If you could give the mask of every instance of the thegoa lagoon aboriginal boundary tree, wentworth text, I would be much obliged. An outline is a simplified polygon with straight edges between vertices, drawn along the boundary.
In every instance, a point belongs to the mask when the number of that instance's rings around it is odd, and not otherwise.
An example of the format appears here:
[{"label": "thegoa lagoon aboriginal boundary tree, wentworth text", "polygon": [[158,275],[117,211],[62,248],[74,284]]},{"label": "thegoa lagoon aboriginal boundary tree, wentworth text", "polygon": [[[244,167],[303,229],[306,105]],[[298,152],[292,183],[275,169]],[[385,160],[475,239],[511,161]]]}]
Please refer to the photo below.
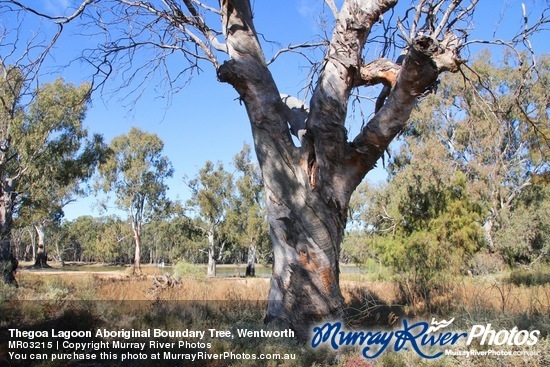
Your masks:
[{"label": "thegoa lagoon aboriginal boundary tree, wentworth text", "polygon": [[[230,84],[237,92],[247,111],[266,192],[268,218],[274,258],[267,314],[267,319],[282,321],[299,329],[319,320],[338,317],[342,314],[343,300],[339,284],[339,255],[352,193],[386,150],[389,144],[404,127],[419,98],[435,89],[439,75],[444,72],[458,72],[464,63],[459,52],[468,44],[466,40],[478,0],[419,0],[398,9],[396,0],[345,0],[339,9],[333,0],[325,0],[335,19],[331,37],[323,42],[291,46],[276,53],[274,59],[286,51],[299,51],[314,47],[325,47],[324,58],[318,63],[309,103],[303,103],[279,91],[262,48],[249,0],[200,1],[196,0],[87,0],[78,5],[70,19],[30,9],[32,2],[0,1],[1,5],[11,11],[25,11],[63,25],[69,22],[81,22],[85,30],[97,38],[104,31],[106,41],[83,53],[83,58],[97,69],[94,82],[96,89],[117,67],[128,71],[124,85],[143,83],[139,78],[141,70],[158,71],[167,65],[163,61],[168,54],[179,53],[187,63],[171,73],[175,78],[164,82],[169,86],[191,70],[206,62],[214,67],[219,81]],[[378,109],[353,138],[345,128],[350,97],[356,88],[384,85]],[[547,19],[544,13],[534,24],[525,24],[524,34],[507,45],[513,47],[529,38]],[[379,54],[366,61],[365,45],[376,33],[381,41]],[[134,57],[141,50],[147,50],[147,58],[141,59]],[[391,61],[399,52],[404,55],[398,63]]]}]

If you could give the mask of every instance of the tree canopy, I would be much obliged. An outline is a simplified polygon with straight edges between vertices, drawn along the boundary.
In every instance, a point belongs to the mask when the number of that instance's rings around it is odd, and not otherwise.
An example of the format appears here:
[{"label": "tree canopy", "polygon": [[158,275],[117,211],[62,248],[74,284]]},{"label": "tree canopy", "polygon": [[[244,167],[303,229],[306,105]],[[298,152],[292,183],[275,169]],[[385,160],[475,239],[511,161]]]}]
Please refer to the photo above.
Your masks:
[{"label": "tree canopy", "polygon": [[133,127],[129,132],[113,139],[110,144],[111,153],[104,164],[100,165],[99,170],[101,177],[97,187],[106,192],[113,192],[116,197],[116,205],[121,209],[127,212],[130,218],[135,242],[134,273],[140,273],[141,241],[142,226],[152,220],[155,215],[165,210],[168,203],[166,196],[167,187],[165,180],[173,174],[171,164],[167,157],[162,155],[163,143],[155,134],[145,132]]},{"label": "tree canopy", "polygon": [[83,125],[89,99],[90,86],[86,84],[75,86],[59,78],[55,82],[42,85],[33,92],[31,101],[28,105],[23,104],[23,92],[28,86],[21,71],[16,68],[9,67],[3,70],[2,91],[3,110],[2,117],[3,146],[0,155],[1,192],[4,198],[1,208],[2,213],[0,223],[5,238],[9,236],[14,216],[20,222],[24,222],[35,226],[40,239],[36,265],[44,266],[46,262],[46,257],[43,228],[46,221],[59,220],[63,215],[63,207],[82,192],[80,185],[90,177],[103,157],[104,147],[101,136],[97,134],[90,137],[87,130]]}]

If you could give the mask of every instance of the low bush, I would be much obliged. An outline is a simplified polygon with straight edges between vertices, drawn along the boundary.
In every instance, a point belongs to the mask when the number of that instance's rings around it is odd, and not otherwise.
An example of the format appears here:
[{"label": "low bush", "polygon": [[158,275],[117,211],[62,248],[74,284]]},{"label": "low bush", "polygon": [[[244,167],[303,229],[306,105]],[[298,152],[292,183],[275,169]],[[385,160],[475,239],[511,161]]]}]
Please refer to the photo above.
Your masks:
[{"label": "low bush", "polygon": [[176,279],[187,278],[193,278],[197,279],[206,278],[206,271],[203,269],[193,264],[189,263],[185,261],[179,261],[174,265],[173,270],[173,275]]},{"label": "low bush", "polygon": [[550,269],[539,268],[541,269],[518,269],[511,272],[509,277],[511,282],[515,285],[535,286],[536,285],[545,285],[550,283]]}]

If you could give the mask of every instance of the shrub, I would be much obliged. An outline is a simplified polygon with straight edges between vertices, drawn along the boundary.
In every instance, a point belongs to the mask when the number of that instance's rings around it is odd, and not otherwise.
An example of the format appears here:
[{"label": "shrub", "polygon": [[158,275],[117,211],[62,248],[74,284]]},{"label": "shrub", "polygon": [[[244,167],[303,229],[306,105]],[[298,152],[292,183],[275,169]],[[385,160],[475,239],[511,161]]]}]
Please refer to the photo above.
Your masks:
[{"label": "shrub", "polygon": [[469,262],[468,264],[468,268],[472,273],[474,275],[485,275],[494,274],[504,270],[505,268],[505,263],[501,255],[497,254],[492,254],[482,251],[475,254]]},{"label": "shrub", "polygon": [[550,283],[550,269],[546,268],[547,269],[542,268],[540,269],[519,269],[515,270],[510,273],[510,281],[514,284],[519,286],[520,285],[532,286],[539,285],[545,285]]},{"label": "shrub", "polygon": [[204,270],[197,266],[193,264],[189,263],[185,261],[178,261],[173,268],[173,275],[176,279],[187,278],[193,278],[198,279],[205,278],[206,274]]}]

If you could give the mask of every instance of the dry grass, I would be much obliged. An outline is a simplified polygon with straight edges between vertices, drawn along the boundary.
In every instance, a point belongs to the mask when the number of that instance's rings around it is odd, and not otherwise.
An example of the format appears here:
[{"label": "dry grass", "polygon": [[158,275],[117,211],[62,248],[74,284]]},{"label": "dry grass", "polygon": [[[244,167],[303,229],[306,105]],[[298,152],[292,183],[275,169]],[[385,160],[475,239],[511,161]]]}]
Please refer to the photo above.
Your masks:
[{"label": "dry grass", "polygon": [[550,314],[550,284],[533,286],[517,286],[511,283],[497,279],[480,279],[468,278],[463,280],[461,286],[457,287],[457,297],[461,305],[466,311],[474,313],[482,310],[505,314],[517,314],[521,313],[538,314]]},{"label": "dry grass", "polygon": [[[154,267],[144,267],[144,275],[140,277],[129,276],[127,269],[116,272],[57,272],[56,269],[20,272],[17,277],[20,287],[17,298],[23,300],[44,299],[45,294],[51,293],[76,299],[119,300],[149,300],[153,277],[164,272]],[[474,314],[485,312],[493,314],[550,314],[550,285],[518,286],[495,277],[468,277],[456,284],[454,292],[445,296],[445,302],[450,302],[463,311]],[[197,300],[201,301],[214,300],[267,300],[269,280],[264,278],[183,278],[179,285],[164,289],[156,293],[155,298],[163,300]],[[389,306],[395,306],[400,304],[397,285],[391,282],[370,282],[345,280],[340,283],[346,305],[363,299],[366,303],[374,299]]]},{"label": "dry grass", "polygon": [[[4,317],[20,325],[42,325],[52,318],[63,319],[67,310],[74,311],[76,320],[83,323],[82,328],[91,329],[100,325],[108,325],[113,328],[140,329],[153,325],[167,330],[185,327],[201,330],[211,328],[230,328],[236,325],[248,328],[265,328],[263,321],[270,280],[263,278],[229,278],[183,277],[178,285],[151,292],[154,277],[163,273],[161,269],[144,266],[144,276],[133,278],[125,267],[115,272],[61,272],[57,269],[38,271],[23,271],[18,274],[19,288],[1,296],[0,300],[10,298],[20,301],[31,300],[42,300],[46,302],[27,302],[22,309],[10,310]],[[544,336],[549,332],[550,298],[550,285],[518,286],[506,281],[504,277],[468,277],[458,280],[452,293],[446,294],[443,302],[448,302],[451,312],[439,315],[411,315],[425,319],[434,316],[445,318],[456,317],[455,327],[491,322],[495,328],[517,326],[521,329],[540,329]],[[348,310],[349,321],[358,327],[378,328],[399,323],[403,317],[412,317],[400,303],[397,284],[387,281],[348,280],[341,281],[341,287]],[[367,362],[357,357],[357,351],[340,352],[337,357],[292,344],[276,344],[269,347],[300,355],[300,359],[290,366],[323,366],[334,365],[342,367],[359,366],[394,367],[427,366],[426,362],[412,352],[386,353],[379,359]],[[498,360],[445,357],[429,363],[430,367],[449,367],[537,366],[548,357]],[[214,345],[218,351],[265,351],[266,344],[248,342]],[[122,301],[123,307],[112,307],[113,303],[96,302],[90,305],[71,302],[77,300]],[[543,352],[549,345],[548,336],[536,346]],[[75,318],[68,317],[66,322],[74,322]]]}]

